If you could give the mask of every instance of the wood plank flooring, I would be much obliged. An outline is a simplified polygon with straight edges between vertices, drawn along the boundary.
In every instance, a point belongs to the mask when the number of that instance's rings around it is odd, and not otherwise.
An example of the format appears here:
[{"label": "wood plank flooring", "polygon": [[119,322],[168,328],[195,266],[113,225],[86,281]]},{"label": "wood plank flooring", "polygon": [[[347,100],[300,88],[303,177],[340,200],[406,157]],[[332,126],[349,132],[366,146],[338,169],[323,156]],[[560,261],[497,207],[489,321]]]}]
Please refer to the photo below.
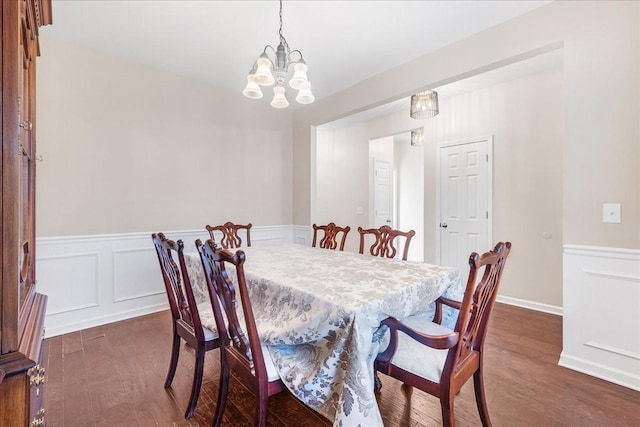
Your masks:
[{"label": "wood plank flooring", "polygon": [[[182,345],[179,364],[172,388],[165,390],[163,386],[169,360],[171,336],[170,315],[168,311],[51,338],[45,340],[46,376],[46,418],[48,427],[117,426],[211,426],[218,385],[218,351],[207,352],[203,385],[196,413],[191,420],[183,419],[190,392],[193,368],[193,350]],[[640,426],[640,393],[558,366],[562,340],[561,317],[497,304],[490,323],[485,352],[485,378],[489,410],[494,426],[568,426],[585,427]],[[405,386],[391,378],[382,376],[383,387],[377,398],[386,427],[421,427],[442,425],[438,400],[420,391]],[[303,427],[331,426],[331,422],[306,407],[286,391],[269,399],[268,426]],[[233,379],[223,425],[237,427],[253,425],[254,397],[243,385]],[[480,422],[475,403],[472,381],[468,381],[456,398],[455,405],[457,426],[479,426]]]}]

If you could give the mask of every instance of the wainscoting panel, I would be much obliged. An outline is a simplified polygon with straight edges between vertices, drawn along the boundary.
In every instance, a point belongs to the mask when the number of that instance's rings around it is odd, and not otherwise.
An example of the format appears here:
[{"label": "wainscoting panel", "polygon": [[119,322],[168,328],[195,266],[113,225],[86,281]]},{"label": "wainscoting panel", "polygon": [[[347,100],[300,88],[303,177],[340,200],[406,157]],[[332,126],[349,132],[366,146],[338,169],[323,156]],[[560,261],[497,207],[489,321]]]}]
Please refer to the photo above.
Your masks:
[{"label": "wainscoting panel", "polygon": [[116,250],[112,251],[113,257],[113,302],[116,303],[160,294],[164,295],[165,289],[159,269],[156,253],[152,245],[151,247]]},{"label": "wainscoting panel", "polygon": [[[36,272],[38,291],[49,296],[48,310],[45,322],[46,337],[54,336],[167,309],[168,305],[155,251],[151,239],[151,232],[109,235],[37,238],[37,268]],[[252,227],[252,247],[280,243],[297,243],[310,246],[310,226],[276,226]],[[209,236],[206,230],[165,231],[168,238],[175,240],[182,239],[187,252],[195,252],[195,239],[206,240]]]},{"label": "wainscoting panel", "polygon": [[640,250],[635,250],[567,245],[564,247],[563,324],[563,350],[558,364],[640,391]]},{"label": "wainscoting panel", "polygon": [[99,252],[76,252],[68,254],[53,256],[43,256],[38,258],[38,277],[42,276],[45,280],[38,280],[38,289],[42,292],[52,288],[51,283],[64,283],[70,279],[70,272],[73,272],[73,280],[80,285],[72,289],[61,289],[56,298],[49,298],[47,314],[56,314],[95,307],[99,306]]}]

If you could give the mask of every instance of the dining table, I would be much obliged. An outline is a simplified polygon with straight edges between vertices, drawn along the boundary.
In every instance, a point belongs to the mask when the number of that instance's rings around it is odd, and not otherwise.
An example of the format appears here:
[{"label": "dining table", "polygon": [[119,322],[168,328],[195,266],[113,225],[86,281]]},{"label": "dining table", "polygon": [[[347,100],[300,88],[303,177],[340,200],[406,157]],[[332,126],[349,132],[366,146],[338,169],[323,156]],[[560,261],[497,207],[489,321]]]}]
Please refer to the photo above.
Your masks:
[{"label": "dining table", "polygon": [[[375,376],[373,362],[381,347],[386,330],[379,323],[390,315],[400,320],[417,314],[433,314],[436,299],[442,295],[459,301],[464,293],[461,272],[457,269],[420,262],[384,258],[361,254],[309,247],[297,244],[280,244],[241,248],[246,256],[244,270],[256,324],[261,339],[266,345],[283,382],[298,399],[332,421],[334,426],[373,427],[383,425],[374,390]],[[216,328],[200,258],[197,253],[185,253],[185,261],[196,299],[201,307],[201,319],[204,327]],[[452,328],[458,313],[452,309],[444,312],[443,324]],[[230,278],[236,276],[229,271]],[[234,267],[227,265],[227,271]]]}]

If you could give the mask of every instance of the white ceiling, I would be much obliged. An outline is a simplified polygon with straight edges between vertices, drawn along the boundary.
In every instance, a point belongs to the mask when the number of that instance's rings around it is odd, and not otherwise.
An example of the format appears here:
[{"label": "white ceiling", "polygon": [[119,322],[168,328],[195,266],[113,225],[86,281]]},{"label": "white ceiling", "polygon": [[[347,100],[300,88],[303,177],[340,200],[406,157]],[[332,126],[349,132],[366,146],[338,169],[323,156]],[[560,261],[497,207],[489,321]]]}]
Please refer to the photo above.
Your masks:
[{"label": "white ceiling", "polygon": [[[83,1],[54,0],[53,5],[53,26],[41,28],[41,34],[74,42],[127,58],[232,91],[241,92],[246,82],[246,75],[266,44],[276,45],[278,41],[278,1],[200,1],[182,0],[142,1],[104,0]],[[291,48],[301,50],[309,68],[309,76],[316,99],[320,99],[403,63],[541,6],[550,1],[363,1],[312,1],[290,0],[283,3],[283,33]]]}]

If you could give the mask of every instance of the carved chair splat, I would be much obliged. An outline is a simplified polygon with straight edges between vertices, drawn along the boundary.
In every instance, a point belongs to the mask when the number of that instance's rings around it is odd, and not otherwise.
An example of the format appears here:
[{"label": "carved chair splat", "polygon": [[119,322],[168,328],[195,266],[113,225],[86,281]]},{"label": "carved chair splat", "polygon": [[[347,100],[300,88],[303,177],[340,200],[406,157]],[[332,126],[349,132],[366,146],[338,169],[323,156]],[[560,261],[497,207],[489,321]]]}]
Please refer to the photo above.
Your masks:
[{"label": "carved chair splat", "polygon": [[412,238],[415,234],[415,230],[412,230],[405,232],[393,229],[386,225],[384,225],[379,228],[363,229],[362,227],[358,227],[358,231],[360,235],[360,240],[359,253],[364,254],[365,238],[368,235],[373,235],[375,239],[374,243],[370,246],[369,251],[370,255],[391,258],[396,258],[397,250],[394,243],[396,238],[400,237],[404,237],[405,241],[402,254],[402,260],[407,260],[410,243]]},{"label": "carved chair splat", "polygon": [[[317,243],[318,231],[321,230],[325,233],[320,240],[318,245],[320,248],[336,250],[339,246],[339,251],[343,251],[347,235],[351,229],[349,226],[343,227],[337,226],[335,223],[331,222],[326,225],[319,225],[313,224],[313,228],[314,232],[313,236],[312,247],[316,247]],[[342,237],[338,246],[338,235],[342,232]]]},{"label": "carved chair splat", "polygon": [[215,226],[207,225],[206,226],[207,231],[209,232],[210,238],[216,241],[214,231],[218,231],[223,235],[219,242],[219,245],[226,249],[238,248],[242,247],[243,241],[239,234],[239,230],[246,230],[246,247],[251,247],[251,240],[250,233],[252,226],[252,222],[245,225],[235,224],[231,222],[227,222],[223,224]]}]

